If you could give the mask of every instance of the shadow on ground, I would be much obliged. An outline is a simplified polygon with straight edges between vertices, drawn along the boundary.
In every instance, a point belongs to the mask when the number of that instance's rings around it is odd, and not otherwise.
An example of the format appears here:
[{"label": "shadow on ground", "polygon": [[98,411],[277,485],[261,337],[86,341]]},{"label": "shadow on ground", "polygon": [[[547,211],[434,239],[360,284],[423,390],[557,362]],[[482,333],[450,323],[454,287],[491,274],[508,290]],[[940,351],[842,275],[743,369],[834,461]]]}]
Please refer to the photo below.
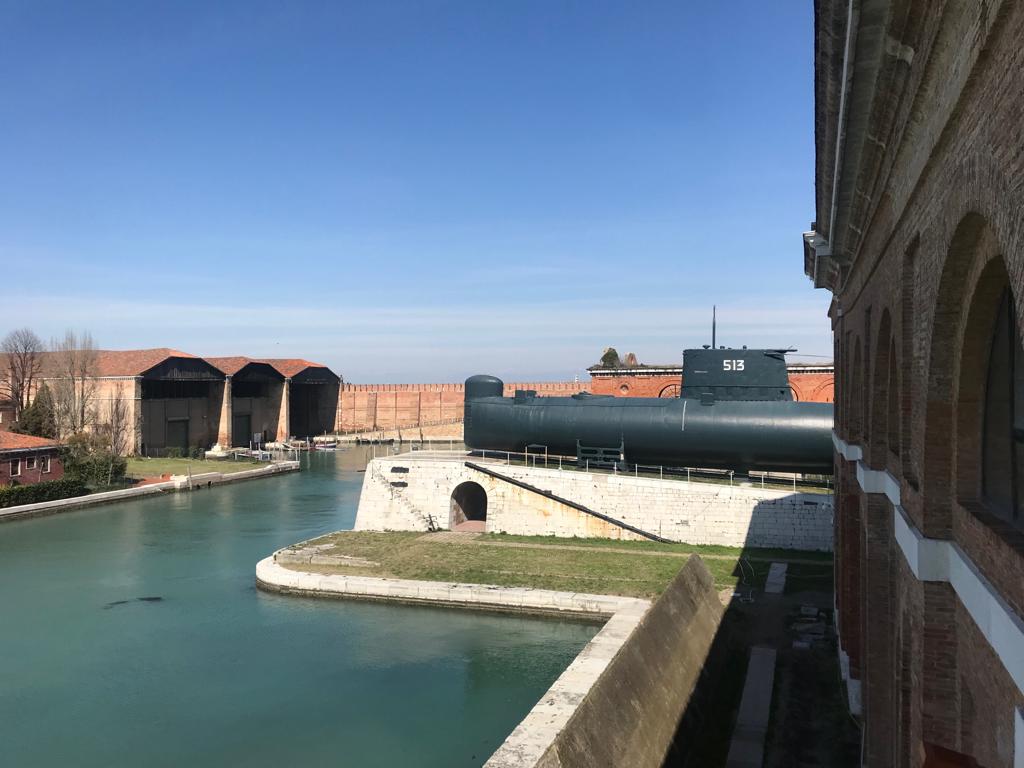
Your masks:
[{"label": "shadow on ground", "polygon": [[683,714],[663,768],[707,768],[747,764],[728,760],[752,647],[767,647],[777,652],[769,720],[765,738],[763,767],[768,768],[825,766],[844,768],[859,764],[860,726],[848,713],[839,667],[833,613],[833,576],[831,564],[789,564],[783,594],[765,594],[766,566],[744,559],[758,554],[758,550],[747,546],[734,574],[737,586],[720,594],[726,608],[696,689]]}]

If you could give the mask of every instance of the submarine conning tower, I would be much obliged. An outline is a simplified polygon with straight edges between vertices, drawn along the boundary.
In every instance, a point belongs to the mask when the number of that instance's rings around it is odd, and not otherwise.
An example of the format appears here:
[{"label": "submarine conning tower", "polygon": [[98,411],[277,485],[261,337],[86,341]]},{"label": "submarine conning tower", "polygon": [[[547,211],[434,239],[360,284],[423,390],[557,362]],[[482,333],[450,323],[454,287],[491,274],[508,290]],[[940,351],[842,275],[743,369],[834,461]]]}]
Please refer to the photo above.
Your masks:
[{"label": "submarine conning tower", "polygon": [[681,382],[681,397],[709,401],[792,401],[785,358],[790,349],[735,349],[721,347],[717,349],[708,348],[685,350],[683,357],[683,368]]},{"label": "submarine conning tower", "polygon": [[539,397],[533,390],[517,390],[513,398],[504,397],[504,384],[498,377],[474,375],[465,381],[465,442],[470,449],[521,452],[528,446],[544,446],[551,453],[580,456],[591,452],[616,453],[629,463],[684,467],[831,474],[833,457],[833,406],[829,403],[793,402],[785,361],[786,349],[702,349],[685,350],[680,398],[623,398],[582,392],[568,397]]}]

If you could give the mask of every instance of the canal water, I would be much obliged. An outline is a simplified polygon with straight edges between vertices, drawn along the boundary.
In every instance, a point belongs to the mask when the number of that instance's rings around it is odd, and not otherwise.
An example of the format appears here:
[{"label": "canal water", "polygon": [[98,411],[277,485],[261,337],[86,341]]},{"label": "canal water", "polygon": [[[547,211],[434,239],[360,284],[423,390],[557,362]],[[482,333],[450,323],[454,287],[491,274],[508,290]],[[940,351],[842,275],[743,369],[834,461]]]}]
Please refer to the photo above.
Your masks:
[{"label": "canal water", "polygon": [[357,450],[304,457],[301,473],[0,525],[0,766],[480,766],[598,629],[594,625],[451,610],[287,597],[256,591],[254,564],[279,547],[353,524],[366,453]]}]

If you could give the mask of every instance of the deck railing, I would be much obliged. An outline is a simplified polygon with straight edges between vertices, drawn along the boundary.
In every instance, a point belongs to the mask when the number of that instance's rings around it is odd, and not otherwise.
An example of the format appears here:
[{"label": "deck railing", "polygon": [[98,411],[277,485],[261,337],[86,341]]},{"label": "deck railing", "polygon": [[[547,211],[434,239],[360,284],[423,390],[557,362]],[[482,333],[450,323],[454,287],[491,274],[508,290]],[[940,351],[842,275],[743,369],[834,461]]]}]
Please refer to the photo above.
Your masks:
[{"label": "deck railing", "polygon": [[[801,474],[751,471],[746,473],[722,469],[641,464],[620,462],[610,466],[593,466],[585,459],[581,467],[574,456],[535,451],[521,452],[464,449],[456,450],[453,446],[446,450],[413,442],[406,453],[416,453],[418,459],[450,460],[470,456],[486,461],[512,466],[524,466],[562,471],[631,476],[639,478],[722,484],[770,489],[786,489],[795,492],[832,493],[832,477],[828,475],[805,475]],[[396,446],[386,445],[373,445],[373,458],[402,455]]]}]

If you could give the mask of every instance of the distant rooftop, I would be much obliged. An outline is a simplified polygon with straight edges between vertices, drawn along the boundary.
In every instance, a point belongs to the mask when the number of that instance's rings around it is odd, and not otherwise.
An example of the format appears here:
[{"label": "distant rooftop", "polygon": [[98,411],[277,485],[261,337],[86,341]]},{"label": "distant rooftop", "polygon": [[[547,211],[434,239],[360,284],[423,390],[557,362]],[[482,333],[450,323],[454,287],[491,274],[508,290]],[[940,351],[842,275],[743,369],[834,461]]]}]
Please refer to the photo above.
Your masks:
[{"label": "distant rooftop", "polygon": [[[233,375],[251,364],[268,365],[285,377],[292,378],[305,371],[312,369],[335,378],[341,378],[323,364],[299,358],[282,358],[264,359],[241,356],[226,356],[200,357],[174,348],[154,348],[135,350],[96,350],[95,376],[99,377],[140,376],[170,359],[200,360],[224,374]],[[57,366],[60,352],[45,352],[42,357],[43,377],[58,377]]]},{"label": "distant rooftop", "polygon": [[48,448],[55,447],[59,445],[56,440],[21,434],[0,430],[0,452],[7,451],[27,450]]}]

